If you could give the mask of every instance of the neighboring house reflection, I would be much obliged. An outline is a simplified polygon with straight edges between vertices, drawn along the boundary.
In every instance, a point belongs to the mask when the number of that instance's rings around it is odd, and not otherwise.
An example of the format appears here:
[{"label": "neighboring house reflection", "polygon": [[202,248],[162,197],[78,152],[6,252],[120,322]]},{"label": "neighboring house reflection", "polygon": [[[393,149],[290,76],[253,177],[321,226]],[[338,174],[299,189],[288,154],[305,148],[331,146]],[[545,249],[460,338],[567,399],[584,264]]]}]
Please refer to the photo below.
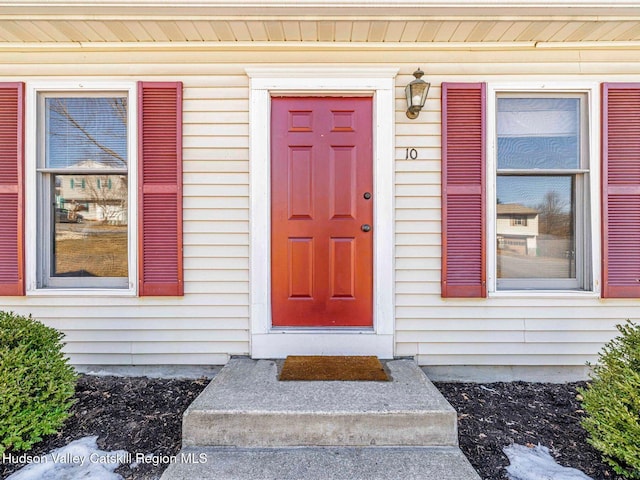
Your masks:
[{"label": "neighboring house reflection", "polygon": [[[113,174],[82,174],[56,175],[55,181],[56,191],[56,208],[67,213],[69,222],[74,222],[78,216],[85,220],[106,223],[114,225],[127,225],[127,179],[126,175],[111,173]],[[111,167],[92,160],[85,160],[72,166],[73,169],[106,170]]]},{"label": "neighboring house reflection", "polygon": [[539,229],[539,212],[535,209],[518,204],[497,204],[497,223],[496,228],[498,249],[503,251],[507,250],[519,255],[533,256],[537,255]]}]

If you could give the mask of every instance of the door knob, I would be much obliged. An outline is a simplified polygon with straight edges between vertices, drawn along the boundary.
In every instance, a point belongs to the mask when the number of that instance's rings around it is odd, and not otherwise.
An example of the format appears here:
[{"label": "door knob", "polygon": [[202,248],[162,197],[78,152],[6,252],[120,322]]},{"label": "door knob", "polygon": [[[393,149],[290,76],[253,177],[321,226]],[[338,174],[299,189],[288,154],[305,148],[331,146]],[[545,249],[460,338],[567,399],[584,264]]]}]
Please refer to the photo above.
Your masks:
[{"label": "door knob", "polygon": [[364,232],[369,232],[371,230],[371,226],[367,224],[363,224],[361,227],[361,230]]},{"label": "door knob", "polygon": [[371,197],[372,196],[370,192],[365,192],[363,195],[364,199],[369,200]]}]

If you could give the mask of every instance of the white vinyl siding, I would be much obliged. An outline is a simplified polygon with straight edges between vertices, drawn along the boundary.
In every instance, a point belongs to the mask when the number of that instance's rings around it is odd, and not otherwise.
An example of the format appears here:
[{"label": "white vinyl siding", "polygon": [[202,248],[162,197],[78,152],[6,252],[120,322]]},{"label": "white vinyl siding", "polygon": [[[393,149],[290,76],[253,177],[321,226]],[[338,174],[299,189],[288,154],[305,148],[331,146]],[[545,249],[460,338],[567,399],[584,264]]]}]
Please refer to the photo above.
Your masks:
[{"label": "white vinyl siding", "polygon": [[[395,208],[395,311],[396,355],[415,355],[422,365],[581,365],[595,357],[602,344],[616,333],[614,326],[627,318],[640,319],[636,300],[606,300],[580,295],[525,295],[517,298],[445,299],[440,298],[441,213],[440,208],[440,83],[445,82],[526,82],[554,79],[558,81],[635,81],[640,73],[637,50],[506,49],[489,51],[464,49],[395,51],[389,48],[331,49],[292,47],[289,51],[211,50],[196,47],[192,50],[38,52],[0,51],[5,81],[62,80],[73,79],[175,81],[184,82],[184,298],[1,297],[2,308],[33,316],[67,333],[66,350],[77,364],[221,364],[231,355],[250,354],[249,217],[249,80],[245,73],[246,66],[321,64],[348,69],[355,60],[359,65],[400,68],[396,81]],[[404,88],[419,65],[432,85],[424,110],[416,120],[407,120]],[[417,160],[405,160],[407,148],[417,148]]]}]

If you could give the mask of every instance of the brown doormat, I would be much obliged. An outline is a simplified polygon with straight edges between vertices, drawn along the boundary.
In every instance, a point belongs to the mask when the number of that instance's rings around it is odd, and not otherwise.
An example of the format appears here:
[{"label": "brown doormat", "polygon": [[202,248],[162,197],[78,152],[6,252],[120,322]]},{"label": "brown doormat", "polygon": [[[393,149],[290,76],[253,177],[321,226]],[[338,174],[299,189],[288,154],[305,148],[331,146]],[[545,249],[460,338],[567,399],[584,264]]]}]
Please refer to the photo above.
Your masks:
[{"label": "brown doormat", "polygon": [[378,358],[374,356],[288,356],[285,360],[279,377],[280,381],[390,381]]}]

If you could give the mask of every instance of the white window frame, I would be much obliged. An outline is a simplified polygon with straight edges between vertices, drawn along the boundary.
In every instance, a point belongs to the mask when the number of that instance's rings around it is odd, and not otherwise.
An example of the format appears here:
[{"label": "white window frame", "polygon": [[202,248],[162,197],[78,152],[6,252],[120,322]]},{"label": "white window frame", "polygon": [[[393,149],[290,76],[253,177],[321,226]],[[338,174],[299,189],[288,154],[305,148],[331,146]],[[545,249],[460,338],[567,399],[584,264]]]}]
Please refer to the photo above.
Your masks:
[{"label": "white window frame", "polygon": [[[301,66],[293,67],[246,68],[250,81],[250,169],[251,197],[250,227],[251,342],[251,353],[254,358],[281,358],[287,355],[377,355],[382,358],[392,358],[394,354],[394,237],[393,233],[394,181],[395,77],[398,71],[394,68],[364,67],[343,68]],[[348,328],[273,328],[271,320],[270,189],[270,157],[271,95],[371,96],[373,100],[373,131],[374,208],[374,316],[372,329]]]},{"label": "white window frame", "polygon": [[[530,82],[488,83],[487,88],[487,142],[486,146],[487,150],[487,203],[487,264],[488,292],[491,297],[510,297],[531,296],[564,297],[581,296],[598,297],[600,293],[601,224],[600,185],[601,156],[600,151],[600,84],[595,82],[575,81],[577,82]],[[585,242],[590,241],[590,255],[584,259],[585,268],[590,269],[582,275],[591,281],[583,290],[544,289],[508,290],[498,290],[497,285],[496,205],[497,153],[497,96],[505,94],[559,94],[581,94],[586,95],[586,118],[588,170],[588,193],[581,197],[588,198],[590,221],[582,234]]]},{"label": "white window frame", "polygon": [[[84,82],[62,81],[37,81],[26,84],[25,113],[26,122],[25,129],[25,259],[26,295],[58,296],[62,295],[75,296],[133,296],[137,295],[137,127],[137,82],[108,82],[90,81]],[[41,93],[45,94],[84,93],[126,93],[128,98],[128,231],[128,274],[127,287],[106,288],[102,287],[38,287],[38,280],[42,273],[38,268],[38,224],[40,216],[39,205],[38,150],[39,132],[38,101]]]}]

